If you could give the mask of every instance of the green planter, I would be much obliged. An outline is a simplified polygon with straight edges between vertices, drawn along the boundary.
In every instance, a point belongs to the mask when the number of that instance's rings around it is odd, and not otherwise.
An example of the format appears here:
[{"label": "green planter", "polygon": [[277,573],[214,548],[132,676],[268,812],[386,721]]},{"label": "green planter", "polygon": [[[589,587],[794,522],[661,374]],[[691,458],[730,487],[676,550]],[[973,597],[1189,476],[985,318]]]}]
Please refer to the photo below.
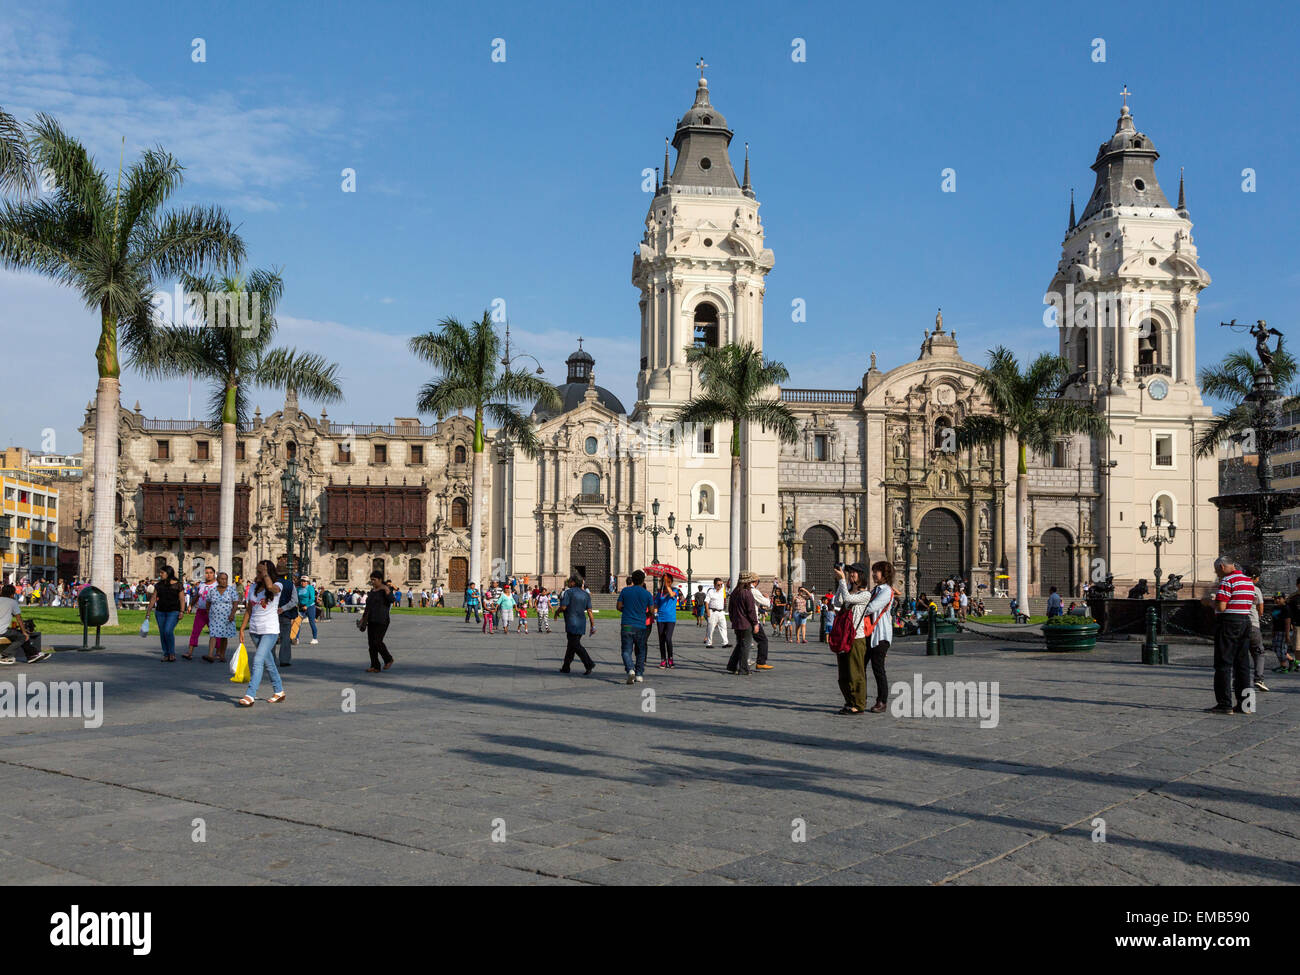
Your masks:
[{"label": "green planter", "polygon": [[1100,627],[1094,620],[1086,623],[1044,623],[1041,628],[1044,635],[1047,651],[1060,652],[1090,651],[1094,649]]},{"label": "green planter", "polygon": [[937,616],[935,622],[935,634],[949,634],[958,632],[958,625],[956,621]]}]

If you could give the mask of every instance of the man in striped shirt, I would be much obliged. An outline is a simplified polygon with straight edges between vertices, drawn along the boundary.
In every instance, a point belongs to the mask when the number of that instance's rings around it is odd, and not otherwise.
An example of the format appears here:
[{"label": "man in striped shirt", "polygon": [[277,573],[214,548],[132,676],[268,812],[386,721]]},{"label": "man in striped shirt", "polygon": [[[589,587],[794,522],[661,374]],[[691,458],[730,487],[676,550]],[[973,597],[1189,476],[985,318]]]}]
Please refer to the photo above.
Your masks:
[{"label": "man in striped shirt", "polygon": [[[1214,596],[1216,619],[1214,663],[1215,668],[1214,685],[1216,704],[1207,711],[1220,714],[1245,713],[1242,703],[1245,691],[1252,686],[1252,663],[1250,655],[1250,612],[1255,599],[1255,588],[1250,578],[1236,568],[1233,559],[1222,555],[1215,563],[1215,572],[1221,582]],[[1232,704],[1235,690],[1236,706]]]}]

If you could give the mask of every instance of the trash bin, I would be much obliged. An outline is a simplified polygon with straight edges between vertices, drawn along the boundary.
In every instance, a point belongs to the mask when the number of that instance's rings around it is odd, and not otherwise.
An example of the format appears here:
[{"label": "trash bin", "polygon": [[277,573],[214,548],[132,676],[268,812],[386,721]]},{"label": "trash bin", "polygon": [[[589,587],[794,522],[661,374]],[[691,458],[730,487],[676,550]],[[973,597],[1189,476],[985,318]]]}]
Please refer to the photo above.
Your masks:
[{"label": "trash bin", "polygon": [[108,621],[109,617],[107,598],[103,591],[93,586],[85,586],[78,595],[77,602],[80,620],[85,627],[95,626],[100,627]]},{"label": "trash bin", "polygon": [[[77,604],[80,620],[83,625],[83,643],[79,650],[103,649],[100,640],[100,627],[110,619],[107,598],[104,592],[96,587],[86,585],[77,596]],[[92,647],[88,645],[88,628],[92,626],[96,627],[96,644]]]}]

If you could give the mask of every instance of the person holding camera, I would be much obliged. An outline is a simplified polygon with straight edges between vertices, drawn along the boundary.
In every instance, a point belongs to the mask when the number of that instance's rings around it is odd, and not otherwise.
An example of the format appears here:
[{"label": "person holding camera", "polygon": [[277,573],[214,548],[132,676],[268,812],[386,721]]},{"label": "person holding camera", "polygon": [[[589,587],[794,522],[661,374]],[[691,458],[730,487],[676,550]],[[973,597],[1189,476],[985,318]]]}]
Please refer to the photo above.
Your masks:
[{"label": "person holding camera", "polygon": [[366,672],[375,674],[381,670],[380,660],[383,660],[382,670],[390,669],[394,661],[383,640],[391,620],[390,608],[395,601],[393,591],[379,570],[374,570],[370,576],[371,589],[367,595],[361,619],[357,623],[358,629],[366,633],[371,664]]}]

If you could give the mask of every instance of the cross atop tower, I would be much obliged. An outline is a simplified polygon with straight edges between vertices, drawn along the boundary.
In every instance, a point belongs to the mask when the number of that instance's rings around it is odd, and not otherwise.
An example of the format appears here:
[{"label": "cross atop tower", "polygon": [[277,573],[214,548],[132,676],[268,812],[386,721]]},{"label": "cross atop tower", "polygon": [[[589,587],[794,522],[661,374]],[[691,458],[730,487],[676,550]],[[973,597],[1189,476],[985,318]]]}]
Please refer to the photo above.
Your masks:
[{"label": "cross atop tower", "polygon": [[582,347],[583,337],[579,336],[578,337],[579,351],[581,351]]},{"label": "cross atop tower", "polygon": [[702,80],[704,76],[704,69],[708,67],[702,56],[698,61],[696,65],[697,69],[699,69],[701,76]]},{"label": "cross atop tower", "polygon": [[1121,92],[1123,102],[1123,110],[1126,114],[1128,112],[1127,99],[1132,93],[1127,89],[1127,85],[1126,84]]}]

